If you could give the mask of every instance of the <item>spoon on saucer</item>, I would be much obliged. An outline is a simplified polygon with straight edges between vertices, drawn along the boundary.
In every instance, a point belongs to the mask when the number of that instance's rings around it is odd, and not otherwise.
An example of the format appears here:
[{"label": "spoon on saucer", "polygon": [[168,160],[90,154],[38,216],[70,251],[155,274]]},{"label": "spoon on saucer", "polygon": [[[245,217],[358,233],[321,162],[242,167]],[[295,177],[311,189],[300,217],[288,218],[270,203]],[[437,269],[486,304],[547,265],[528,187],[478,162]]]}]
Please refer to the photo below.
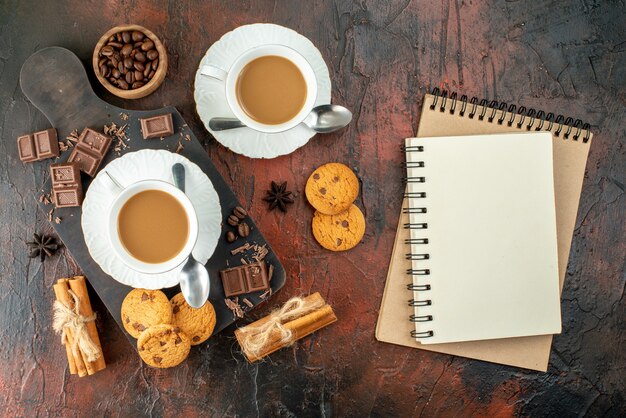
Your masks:
[{"label": "spoon on saucer", "polygon": [[[338,105],[328,104],[315,107],[311,111],[302,122],[315,132],[322,133],[329,133],[340,129],[348,125],[352,118],[352,113],[346,108]],[[220,131],[237,128],[246,127],[246,125],[238,119],[232,118],[214,117],[209,122],[209,128],[214,131]]]},{"label": "spoon on saucer", "polygon": [[[194,259],[191,252],[179,275],[181,290],[185,299],[190,306],[194,308],[201,308],[205,303],[208,298],[210,290],[210,281],[208,272],[204,265]],[[185,170],[183,164],[177,163],[172,166],[172,172],[175,184],[182,192],[185,192]]]}]

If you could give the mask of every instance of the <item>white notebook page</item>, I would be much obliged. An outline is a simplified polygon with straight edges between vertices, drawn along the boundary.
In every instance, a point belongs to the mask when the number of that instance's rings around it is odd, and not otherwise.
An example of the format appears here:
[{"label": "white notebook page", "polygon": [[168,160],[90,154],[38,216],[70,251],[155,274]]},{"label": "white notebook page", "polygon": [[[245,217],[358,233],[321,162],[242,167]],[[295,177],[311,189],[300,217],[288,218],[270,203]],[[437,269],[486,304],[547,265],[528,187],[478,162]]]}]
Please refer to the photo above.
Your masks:
[{"label": "white notebook page", "polygon": [[411,244],[412,255],[428,254],[428,259],[412,261],[413,270],[429,270],[429,275],[413,275],[414,285],[430,285],[430,290],[413,291],[414,299],[431,305],[415,307],[415,315],[423,319],[432,316],[432,321],[415,322],[418,335],[432,331],[432,337],[416,339],[423,344],[467,341],[560,333],[561,325],[552,156],[552,135],[548,132],[406,139],[407,147],[423,146],[423,152],[407,152],[407,163],[424,161],[424,167],[407,169],[407,177],[425,177],[424,182],[408,182],[408,192],[426,192],[426,198],[410,199],[410,208],[426,208],[426,213],[412,213],[409,218],[412,225],[427,223],[427,229],[411,229],[411,239],[428,239],[428,244]]}]

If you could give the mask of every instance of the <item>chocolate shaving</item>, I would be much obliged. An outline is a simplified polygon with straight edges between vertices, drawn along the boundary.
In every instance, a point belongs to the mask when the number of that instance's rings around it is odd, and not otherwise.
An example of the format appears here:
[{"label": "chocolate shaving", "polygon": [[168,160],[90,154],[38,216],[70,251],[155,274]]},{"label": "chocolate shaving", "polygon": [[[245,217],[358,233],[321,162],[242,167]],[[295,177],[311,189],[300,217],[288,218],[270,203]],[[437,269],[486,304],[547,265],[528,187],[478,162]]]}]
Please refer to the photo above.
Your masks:
[{"label": "chocolate shaving", "polygon": [[246,298],[244,298],[243,297],[242,302],[245,304],[249,307],[251,308],[255,307],[253,306],[255,305]]},{"label": "chocolate shaving", "polygon": [[242,318],[244,317],[244,313],[241,307],[238,303],[238,297],[233,300],[229,298],[225,298],[224,301],[227,307],[232,311],[236,318]]},{"label": "chocolate shaving", "polygon": [[180,153],[184,148],[184,147],[180,141],[178,141],[177,148],[176,147],[175,153]]},{"label": "chocolate shaving", "polygon": [[74,129],[66,138],[67,142],[68,141],[67,145],[72,146],[73,146],[72,143],[77,143],[79,140],[79,133],[77,129]]},{"label": "chocolate shaving", "polygon": [[271,282],[273,276],[274,270],[274,268],[272,264],[269,264],[268,273],[268,282]]},{"label": "chocolate shaving", "polygon": [[57,217],[54,218],[54,222],[57,224],[60,224],[62,222],[62,218],[61,218],[57,216]]},{"label": "chocolate shaving", "polygon": [[121,119],[121,120],[126,121],[129,119],[129,115],[125,113],[120,113],[119,115]]},{"label": "chocolate shaving", "polygon": [[245,244],[239,247],[232,250],[231,251],[231,255],[235,255],[243,252],[251,248],[251,246],[249,243],[245,243]]}]

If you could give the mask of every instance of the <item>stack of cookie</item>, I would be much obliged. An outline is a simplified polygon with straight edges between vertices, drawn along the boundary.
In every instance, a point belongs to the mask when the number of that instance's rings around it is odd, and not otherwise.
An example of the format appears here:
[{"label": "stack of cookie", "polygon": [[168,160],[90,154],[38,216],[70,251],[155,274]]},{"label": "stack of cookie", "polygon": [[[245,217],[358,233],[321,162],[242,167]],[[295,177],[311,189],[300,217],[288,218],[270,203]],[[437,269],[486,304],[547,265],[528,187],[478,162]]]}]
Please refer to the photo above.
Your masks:
[{"label": "stack of cookie", "polygon": [[306,183],[305,192],[308,201],[316,210],[312,222],[312,230],[315,238],[321,246],[332,251],[345,251],[354,247],[362,240],[365,230],[365,220],[362,212],[354,203],[359,193],[359,182],[354,172],[348,167],[339,163],[328,163],[316,169],[311,175]]},{"label": "stack of cookie", "polygon": [[158,368],[167,368],[176,366],[186,359],[192,345],[197,345],[207,340],[211,335],[216,323],[216,315],[212,304],[208,301],[199,309],[192,308],[184,299],[182,293],[178,293],[170,301],[161,290],[134,289],[125,298],[122,304],[121,311],[122,321],[125,329],[133,337],[138,339],[137,344],[138,351],[143,361],[150,366]]}]

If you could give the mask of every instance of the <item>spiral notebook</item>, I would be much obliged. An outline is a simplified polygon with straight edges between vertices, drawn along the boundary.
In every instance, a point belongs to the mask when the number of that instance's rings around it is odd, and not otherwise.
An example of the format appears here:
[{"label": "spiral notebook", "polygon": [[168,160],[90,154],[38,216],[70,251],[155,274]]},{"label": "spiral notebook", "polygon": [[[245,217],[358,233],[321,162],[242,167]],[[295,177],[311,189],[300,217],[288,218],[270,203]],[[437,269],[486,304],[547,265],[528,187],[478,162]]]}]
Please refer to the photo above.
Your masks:
[{"label": "spiral notebook", "polygon": [[409,222],[404,225],[410,232],[405,258],[411,261],[410,282],[407,289],[413,292],[410,304],[415,308],[411,320],[415,325],[413,336],[422,344],[445,343],[560,333],[561,325],[552,152],[552,135],[548,132],[533,132],[468,136],[408,138],[405,145],[407,172],[407,195]]},{"label": "spiral notebook", "polygon": [[[587,157],[593,137],[588,125],[574,119],[511,105],[451,94],[441,93],[436,88],[433,93],[425,96],[416,137],[434,137],[546,131],[552,133],[553,166],[557,237],[559,283],[562,289],[574,229]],[[547,371],[552,335],[543,335],[451,343],[421,344],[410,333],[415,330],[415,323],[410,321],[415,309],[407,302],[413,298],[413,292],[407,288],[413,285],[411,276],[406,274],[412,269],[411,260],[406,260],[406,254],[411,252],[407,245],[411,232],[403,224],[410,223],[409,214],[401,210],[398,228],[377,324],[376,337],[380,341],[503,364],[543,371]],[[408,208],[408,203],[405,197],[402,208]]]}]

